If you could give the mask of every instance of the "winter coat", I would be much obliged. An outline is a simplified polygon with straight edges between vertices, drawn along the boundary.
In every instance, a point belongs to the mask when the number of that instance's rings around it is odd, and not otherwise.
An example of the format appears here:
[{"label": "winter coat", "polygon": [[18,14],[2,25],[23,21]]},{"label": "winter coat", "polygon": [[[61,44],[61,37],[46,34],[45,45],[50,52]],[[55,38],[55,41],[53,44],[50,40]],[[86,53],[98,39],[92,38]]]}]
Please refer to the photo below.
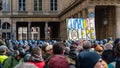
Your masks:
[{"label": "winter coat", "polygon": [[29,62],[27,63],[32,63],[39,68],[44,68],[45,62],[43,61],[39,62]]},{"label": "winter coat", "polygon": [[108,64],[114,61],[115,59],[113,52],[113,50],[107,50],[103,51],[102,55],[102,59],[106,61]]},{"label": "winter coat", "polygon": [[32,54],[28,62],[29,63],[33,63],[34,64],[39,68],[44,68],[45,64],[44,60],[43,59],[43,58],[36,54],[33,55]]},{"label": "winter coat", "polygon": [[4,61],[4,60],[8,58],[8,56],[4,55],[0,55],[0,61],[1,65]]},{"label": "winter coat", "polygon": [[6,59],[3,65],[3,68],[13,68],[18,64],[23,62],[23,59],[19,60],[15,59],[17,58],[15,57],[10,56],[10,57]]}]

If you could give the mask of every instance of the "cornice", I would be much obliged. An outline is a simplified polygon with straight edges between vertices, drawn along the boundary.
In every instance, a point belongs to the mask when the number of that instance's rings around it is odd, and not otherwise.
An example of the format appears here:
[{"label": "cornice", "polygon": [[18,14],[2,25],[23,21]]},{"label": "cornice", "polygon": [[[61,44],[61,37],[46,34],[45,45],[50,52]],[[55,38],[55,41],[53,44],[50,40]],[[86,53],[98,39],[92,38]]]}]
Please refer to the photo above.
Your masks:
[{"label": "cornice", "polygon": [[56,15],[14,15],[10,16],[12,15],[9,15],[5,16],[0,16],[0,18],[7,18],[5,17],[12,18],[58,18],[58,16]]},{"label": "cornice", "polygon": [[77,0],[74,2],[64,10],[57,16],[60,17],[66,13],[70,10],[74,8],[76,6],[82,3],[84,0]]}]

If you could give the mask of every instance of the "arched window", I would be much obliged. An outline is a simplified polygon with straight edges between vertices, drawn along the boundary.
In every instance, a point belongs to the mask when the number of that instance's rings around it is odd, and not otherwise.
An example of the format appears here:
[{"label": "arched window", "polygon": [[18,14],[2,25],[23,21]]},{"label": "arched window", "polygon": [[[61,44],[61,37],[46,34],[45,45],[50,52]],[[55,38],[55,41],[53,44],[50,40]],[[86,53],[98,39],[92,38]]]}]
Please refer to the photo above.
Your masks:
[{"label": "arched window", "polygon": [[4,22],[6,23],[3,23],[2,28],[3,29],[10,29],[10,24],[8,22]]},{"label": "arched window", "polygon": [[11,35],[11,33],[9,32],[3,32],[2,34],[2,38],[6,39],[10,39]]}]

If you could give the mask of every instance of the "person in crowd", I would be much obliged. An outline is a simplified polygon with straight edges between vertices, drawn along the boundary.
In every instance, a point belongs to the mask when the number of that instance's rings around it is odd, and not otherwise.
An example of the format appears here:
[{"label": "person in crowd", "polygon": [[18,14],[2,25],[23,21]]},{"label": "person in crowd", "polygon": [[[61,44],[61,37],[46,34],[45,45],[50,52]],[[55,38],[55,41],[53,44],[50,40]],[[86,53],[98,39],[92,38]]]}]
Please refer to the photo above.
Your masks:
[{"label": "person in crowd", "polygon": [[106,61],[104,60],[103,59],[104,68],[108,68],[108,65]]},{"label": "person in crowd", "polygon": [[65,50],[65,48],[64,43],[55,43],[53,46],[53,52],[54,56],[51,57],[48,63],[48,68],[69,68],[69,64],[67,59],[65,55],[64,56]]},{"label": "person in crowd", "polygon": [[120,68],[120,39],[117,39],[117,43],[115,39],[115,41],[113,51],[114,51],[115,61],[111,62],[108,66],[108,68]]},{"label": "person in crowd", "polygon": [[45,63],[49,63],[48,62],[50,58],[53,54],[53,48],[52,50],[53,46],[53,45],[49,45],[45,48],[46,52],[43,57],[45,61]]},{"label": "person in crowd", "polygon": [[108,64],[114,61],[115,57],[114,56],[113,49],[113,45],[109,43],[108,43],[104,45],[104,50],[102,54],[102,59],[106,61],[107,63]]},{"label": "person in crowd", "polygon": [[45,45],[41,46],[42,51],[42,55],[45,60],[44,56],[46,53],[46,46],[47,48],[48,44],[43,44]]},{"label": "person in crowd", "polygon": [[18,64],[22,62],[24,62],[23,59],[25,55],[25,50],[22,48],[17,48],[19,49],[14,50],[14,55],[12,56],[10,56],[4,61],[3,68],[13,68]]},{"label": "person in crowd", "polygon": [[34,47],[31,52],[31,55],[28,61],[28,63],[32,63],[36,65],[34,66],[37,66],[39,68],[44,68],[45,63],[43,58],[42,57],[42,52],[40,48],[38,47]]},{"label": "person in crowd", "polygon": [[83,42],[83,51],[90,51],[91,47],[91,42],[87,40],[86,40],[84,41]]},{"label": "person in crowd", "polygon": [[110,37],[107,39],[109,44],[112,44],[113,42],[113,41],[112,37]]},{"label": "person in crowd", "polygon": [[98,44],[94,47],[94,51],[95,51],[99,54],[101,55],[103,51],[103,47]]},{"label": "person in crowd", "polygon": [[53,54],[53,48],[52,50],[53,46],[54,45],[47,45],[45,49],[46,52],[43,54],[43,57],[45,61],[45,65],[44,68],[48,68],[48,63]]},{"label": "person in crowd", "polygon": [[4,39],[0,39],[0,46],[3,45],[5,45],[5,43]]},{"label": "person in crowd", "polygon": [[20,63],[16,65],[15,68],[37,68],[34,64],[26,63]]},{"label": "person in crowd", "polygon": [[82,53],[81,51],[79,55],[78,56],[78,60],[79,62],[77,64],[77,68],[104,68],[104,64],[101,57],[98,53],[94,52],[84,51]]},{"label": "person in crowd", "polygon": [[75,45],[71,45],[70,48],[69,55],[67,57],[68,61],[70,65],[70,68],[76,68],[76,64],[77,58],[76,46]]},{"label": "person in crowd", "polygon": [[4,62],[8,57],[6,54],[7,52],[7,47],[5,45],[1,45],[0,48],[0,64],[2,65]]}]

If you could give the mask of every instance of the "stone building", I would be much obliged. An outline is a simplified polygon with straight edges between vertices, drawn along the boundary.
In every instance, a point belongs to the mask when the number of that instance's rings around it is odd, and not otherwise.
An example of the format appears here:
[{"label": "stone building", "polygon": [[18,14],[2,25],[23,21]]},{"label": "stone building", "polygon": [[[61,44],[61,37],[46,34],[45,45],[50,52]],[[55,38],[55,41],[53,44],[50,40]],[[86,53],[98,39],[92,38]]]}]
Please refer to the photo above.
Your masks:
[{"label": "stone building", "polygon": [[118,38],[120,38],[120,26],[119,28],[120,22],[120,1],[118,0],[2,0],[2,8],[0,11],[0,33],[2,36],[2,38],[9,39],[19,39],[17,40],[24,39],[35,39],[39,40],[52,39],[67,39],[68,37],[67,38],[66,20],[68,18],[88,18],[88,17],[90,13],[94,13],[96,33],[96,37],[97,39],[101,39],[109,37],[112,37],[113,39]]}]

